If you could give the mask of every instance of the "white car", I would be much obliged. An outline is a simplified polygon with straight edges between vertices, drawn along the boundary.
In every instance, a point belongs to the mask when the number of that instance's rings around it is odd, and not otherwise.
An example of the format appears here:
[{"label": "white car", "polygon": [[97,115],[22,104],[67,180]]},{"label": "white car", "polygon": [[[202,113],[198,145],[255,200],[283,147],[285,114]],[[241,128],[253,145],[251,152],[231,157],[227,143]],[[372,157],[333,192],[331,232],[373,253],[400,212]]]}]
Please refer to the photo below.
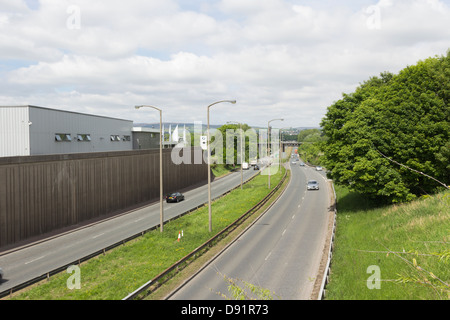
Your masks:
[{"label": "white car", "polygon": [[4,275],[3,271],[0,267],[0,284],[3,278],[3,274]]},{"label": "white car", "polygon": [[316,171],[322,171],[322,167],[320,166],[316,166]]},{"label": "white car", "polygon": [[309,180],[307,184],[307,190],[319,190],[319,183],[317,181],[313,180]]}]

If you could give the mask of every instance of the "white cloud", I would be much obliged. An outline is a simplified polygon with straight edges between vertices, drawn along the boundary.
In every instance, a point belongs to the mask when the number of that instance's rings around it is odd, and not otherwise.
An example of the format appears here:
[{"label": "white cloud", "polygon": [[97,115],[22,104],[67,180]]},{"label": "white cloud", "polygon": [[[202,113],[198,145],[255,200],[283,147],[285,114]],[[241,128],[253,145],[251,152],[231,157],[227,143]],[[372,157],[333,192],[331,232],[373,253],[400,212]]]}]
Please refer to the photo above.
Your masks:
[{"label": "white cloud", "polygon": [[166,121],[205,121],[205,106],[221,99],[238,99],[236,106],[215,107],[213,121],[218,123],[240,120],[253,125],[264,125],[269,118],[282,115],[288,119],[282,126],[317,126],[331,103],[340,98],[342,92],[351,92],[361,82],[384,71],[398,72],[401,68],[436,54],[444,54],[450,46],[449,2],[434,0],[400,0],[360,1],[320,2],[284,0],[238,0],[204,1],[189,5],[180,1],[137,1],[40,0],[39,6],[30,9],[24,1],[8,1],[0,3],[0,104],[31,104],[120,117],[140,121],[142,113],[131,110],[135,104],[151,104],[163,107]]}]

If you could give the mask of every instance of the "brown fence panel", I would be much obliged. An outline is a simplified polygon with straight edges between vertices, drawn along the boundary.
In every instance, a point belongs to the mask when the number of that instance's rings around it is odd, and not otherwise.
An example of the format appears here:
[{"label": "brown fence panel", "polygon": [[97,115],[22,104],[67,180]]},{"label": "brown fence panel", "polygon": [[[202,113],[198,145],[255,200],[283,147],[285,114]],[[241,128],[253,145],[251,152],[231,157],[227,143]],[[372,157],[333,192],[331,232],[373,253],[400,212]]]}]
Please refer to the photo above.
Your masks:
[{"label": "brown fence panel", "polygon": [[[0,248],[91,220],[98,219],[140,204],[159,199],[159,150],[135,150],[130,151],[18,157],[0,158]],[[171,159],[172,149],[163,149],[163,160],[164,193],[184,189],[191,186],[207,182],[207,164],[174,164]],[[192,148],[192,160],[195,152]]]}]

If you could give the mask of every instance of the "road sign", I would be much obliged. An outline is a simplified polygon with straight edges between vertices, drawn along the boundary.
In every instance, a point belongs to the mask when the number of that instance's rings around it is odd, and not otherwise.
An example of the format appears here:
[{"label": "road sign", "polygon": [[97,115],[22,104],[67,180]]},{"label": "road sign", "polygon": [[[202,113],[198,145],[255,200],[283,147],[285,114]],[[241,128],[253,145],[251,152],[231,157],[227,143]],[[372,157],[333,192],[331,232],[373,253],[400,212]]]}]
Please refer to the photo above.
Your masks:
[{"label": "road sign", "polygon": [[200,145],[203,150],[207,150],[207,136],[200,136]]}]

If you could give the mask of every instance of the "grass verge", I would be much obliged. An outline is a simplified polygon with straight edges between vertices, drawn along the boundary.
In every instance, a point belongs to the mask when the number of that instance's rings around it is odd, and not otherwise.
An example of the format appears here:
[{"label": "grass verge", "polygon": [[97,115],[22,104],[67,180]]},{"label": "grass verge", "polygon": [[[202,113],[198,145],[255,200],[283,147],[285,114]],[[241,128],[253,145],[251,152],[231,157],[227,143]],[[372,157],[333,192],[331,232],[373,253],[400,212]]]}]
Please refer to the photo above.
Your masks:
[{"label": "grass verge", "polygon": [[330,281],[326,289],[326,299],[347,300],[422,300],[450,299],[450,293],[450,192],[445,192],[406,204],[381,207],[360,195],[349,192],[346,188],[336,187],[337,201],[337,224],[335,244],[331,266]]},{"label": "grass verge", "polygon": [[238,168],[230,165],[220,164],[215,164],[211,166],[212,173],[214,174],[215,178],[220,178],[229,174]]},{"label": "grass verge", "polygon": [[[64,272],[54,276],[14,295],[10,299],[49,300],[63,299],[78,300],[112,300],[121,299],[163,271],[234,221],[257,203],[270,192],[267,186],[267,176],[259,175],[244,186],[243,190],[237,188],[227,195],[215,201],[212,205],[213,233],[208,232],[208,206],[203,207],[185,216],[165,224],[163,233],[155,230],[118,248],[112,250],[103,256],[99,256],[81,264],[80,269],[80,276],[81,288],[69,290],[67,284],[70,279],[71,275]],[[271,176],[272,188],[278,184],[284,175],[284,169]],[[184,233],[180,242],[177,241],[180,230]]]}]

